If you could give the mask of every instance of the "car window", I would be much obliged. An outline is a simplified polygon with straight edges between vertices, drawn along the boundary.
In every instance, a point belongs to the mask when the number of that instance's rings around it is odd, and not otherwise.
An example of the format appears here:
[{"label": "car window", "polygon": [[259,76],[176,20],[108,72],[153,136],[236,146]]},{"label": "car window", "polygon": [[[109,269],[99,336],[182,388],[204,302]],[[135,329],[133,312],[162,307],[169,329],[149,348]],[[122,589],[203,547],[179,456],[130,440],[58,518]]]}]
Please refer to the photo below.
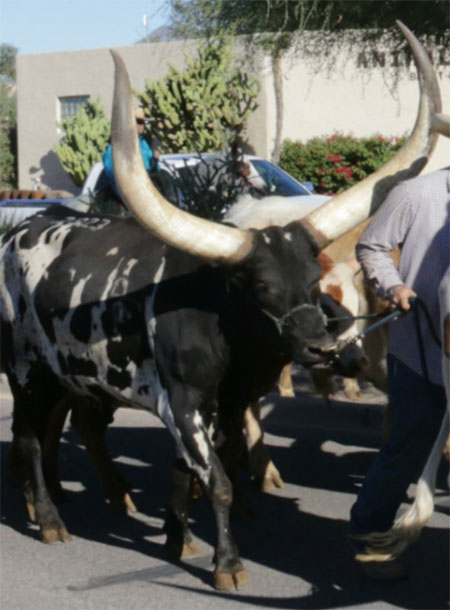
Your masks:
[{"label": "car window", "polygon": [[312,194],[308,190],[270,162],[263,160],[255,159],[251,159],[251,163],[260,176],[264,181],[271,195],[278,195],[287,197],[291,196],[306,195]]}]

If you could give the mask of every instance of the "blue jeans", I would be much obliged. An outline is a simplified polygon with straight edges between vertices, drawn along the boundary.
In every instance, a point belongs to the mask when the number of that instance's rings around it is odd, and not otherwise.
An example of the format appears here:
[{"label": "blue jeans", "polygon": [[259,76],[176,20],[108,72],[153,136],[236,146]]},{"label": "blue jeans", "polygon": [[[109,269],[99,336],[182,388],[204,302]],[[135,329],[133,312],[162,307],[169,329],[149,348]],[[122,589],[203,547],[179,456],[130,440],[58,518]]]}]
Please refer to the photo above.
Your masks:
[{"label": "blue jeans", "polygon": [[354,505],[351,510],[350,533],[361,534],[387,531],[392,525],[397,511],[404,498],[409,485],[419,477],[426,462],[441,425],[446,406],[445,387],[431,383],[410,369],[393,356],[387,355],[389,400],[391,412],[391,431],[389,440],[380,450],[370,468]]}]

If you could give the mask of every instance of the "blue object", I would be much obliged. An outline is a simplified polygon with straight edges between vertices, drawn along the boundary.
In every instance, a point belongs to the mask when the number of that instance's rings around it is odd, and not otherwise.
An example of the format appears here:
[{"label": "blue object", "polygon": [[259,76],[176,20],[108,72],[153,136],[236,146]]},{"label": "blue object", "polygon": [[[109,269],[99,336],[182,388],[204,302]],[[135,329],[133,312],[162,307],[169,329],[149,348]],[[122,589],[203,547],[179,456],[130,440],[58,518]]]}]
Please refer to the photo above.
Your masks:
[{"label": "blue object", "polygon": [[[159,165],[158,161],[154,159],[153,151],[152,150],[145,139],[141,136],[139,136],[139,143],[142,157],[145,167],[149,171],[155,169],[159,171]],[[110,144],[102,157],[105,172],[109,180],[109,183],[118,196],[119,196],[115,183],[112,152],[112,148]]]}]

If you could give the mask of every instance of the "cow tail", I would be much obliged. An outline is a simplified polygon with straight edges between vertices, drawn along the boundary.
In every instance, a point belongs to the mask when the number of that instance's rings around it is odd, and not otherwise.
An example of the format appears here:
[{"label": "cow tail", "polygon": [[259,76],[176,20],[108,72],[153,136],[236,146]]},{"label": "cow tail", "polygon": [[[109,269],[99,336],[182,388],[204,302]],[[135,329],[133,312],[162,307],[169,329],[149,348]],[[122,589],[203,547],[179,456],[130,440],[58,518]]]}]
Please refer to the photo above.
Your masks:
[{"label": "cow tail", "polygon": [[424,469],[419,479],[417,486],[415,499],[413,503],[403,514],[398,517],[393,526],[392,531],[408,544],[414,541],[419,535],[421,531],[433,514],[434,506],[434,494],[436,482],[437,472],[449,433],[449,412],[447,410],[444,416],[440,430]]},{"label": "cow tail", "polygon": [[421,531],[433,514],[434,506],[434,493],[438,468],[449,432],[449,413],[447,409],[438,436],[422,473],[417,484],[415,499],[412,505],[396,519],[391,529],[386,532],[377,532],[357,537],[367,543],[365,554],[356,557],[362,561],[382,561],[391,560],[397,557],[412,543],[417,539]]}]

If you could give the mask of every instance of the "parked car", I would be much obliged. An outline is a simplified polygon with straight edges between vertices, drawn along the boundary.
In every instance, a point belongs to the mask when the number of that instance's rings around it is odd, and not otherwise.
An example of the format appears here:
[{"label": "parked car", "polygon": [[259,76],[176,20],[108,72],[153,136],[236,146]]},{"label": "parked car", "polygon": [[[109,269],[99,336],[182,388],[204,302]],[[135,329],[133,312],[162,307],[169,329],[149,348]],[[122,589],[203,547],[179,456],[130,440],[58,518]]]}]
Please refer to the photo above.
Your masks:
[{"label": "parked car", "polygon": [[[0,227],[8,228],[17,224],[27,217],[45,209],[48,207],[47,200],[43,200],[42,204],[40,200],[30,200],[8,199],[0,202]],[[52,204],[56,202],[52,200]]]},{"label": "parked car", "polygon": [[88,211],[88,206],[83,204],[75,197],[54,197],[34,199],[9,198],[0,200],[0,233],[5,231],[14,226],[26,218],[39,212],[44,211],[53,205],[58,204],[62,204],[81,211]]},{"label": "parked car", "polygon": [[[273,163],[254,155],[244,155],[242,159],[248,169],[247,179],[255,188],[268,195],[277,195],[292,198],[301,198],[302,203],[309,202],[315,207],[328,201],[331,197],[314,194],[312,183],[301,183]],[[215,153],[198,155],[180,153],[178,154],[164,154],[159,157],[160,173],[164,183],[170,185],[175,189],[180,180],[184,178],[189,179],[189,175],[192,175],[194,168],[201,169],[200,166],[209,167],[221,160],[225,160],[224,156]],[[101,162],[94,165],[82,189],[82,196],[96,195],[109,184]],[[172,191],[167,198],[181,202],[183,196]]]},{"label": "parked car", "polygon": [[[180,185],[184,182],[191,183],[200,177],[213,190],[221,175],[227,166],[223,154],[198,154],[164,154],[160,156],[160,167],[159,176],[165,188],[165,195],[173,202],[183,206],[184,199],[183,190]],[[44,210],[57,203],[82,211],[88,211],[91,196],[100,194],[107,186],[109,182],[104,170],[103,163],[98,161],[92,168],[82,188],[81,194],[77,197],[55,197],[39,199],[25,199],[11,198],[0,201],[0,231],[16,224],[27,217]],[[242,159],[246,167],[246,179],[255,191],[267,195],[277,195],[310,204],[314,208],[326,202],[330,197],[314,194],[311,183],[301,183],[271,162],[253,155],[244,155]]]}]

